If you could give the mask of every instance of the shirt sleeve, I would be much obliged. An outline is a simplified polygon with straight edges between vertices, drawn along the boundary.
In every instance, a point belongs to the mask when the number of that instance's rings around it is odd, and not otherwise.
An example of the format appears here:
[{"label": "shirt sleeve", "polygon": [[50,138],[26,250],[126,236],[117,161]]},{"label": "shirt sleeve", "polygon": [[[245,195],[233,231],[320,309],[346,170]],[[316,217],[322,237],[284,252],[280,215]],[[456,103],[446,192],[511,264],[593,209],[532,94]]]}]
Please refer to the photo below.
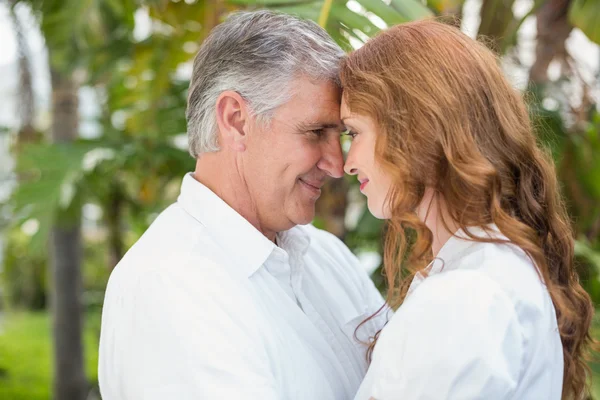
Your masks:
[{"label": "shirt sleeve", "polygon": [[276,384],[266,351],[257,332],[257,320],[252,321],[253,311],[240,298],[239,293],[224,297],[223,292],[228,290],[227,277],[216,278],[213,284],[206,282],[206,274],[200,275],[197,267],[188,269],[188,276],[172,276],[164,272],[150,271],[141,276],[121,278],[111,283],[107,292],[103,317],[100,349],[99,378],[102,397],[108,400],[221,399],[250,399],[273,400],[278,398]]},{"label": "shirt sleeve", "polygon": [[495,400],[512,399],[519,379],[524,351],[522,331],[513,305],[508,297],[496,283],[477,271],[452,271],[427,278],[405,301],[396,315],[384,330],[375,351],[374,365],[378,366],[371,396],[378,400],[403,399],[438,399],[455,400],[488,399]]}]

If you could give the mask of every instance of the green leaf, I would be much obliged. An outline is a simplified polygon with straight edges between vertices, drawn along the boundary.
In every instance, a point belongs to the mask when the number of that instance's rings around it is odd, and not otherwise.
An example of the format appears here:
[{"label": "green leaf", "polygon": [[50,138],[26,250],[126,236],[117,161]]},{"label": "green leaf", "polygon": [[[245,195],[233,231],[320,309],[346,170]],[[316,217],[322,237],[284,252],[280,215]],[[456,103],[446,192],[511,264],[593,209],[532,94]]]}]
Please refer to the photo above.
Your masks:
[{"label": "green leaf", "polygon": [[560,112],[545,109],[540,101],[536,101],[529,104],[529,109],[533,125],[540,144],[551,151],[554,161],[558,163],[563,155],[565,143],[568,138]]},{"label": "green leaf", "polygon": [[292,5],[304,4],[311,3],[315,3],[315,0],[228,0],[227,3],[235,5],[239,5],[259,7],[274,7]]},{"label": "green leaf", "polygon": [[329,19],[329,15],[331,11],[333,0],[324,0],[320,13],[318,21],[319,26],[325,28]]},{"label": "green leaf", "polygon": [[124,6],[120,0],[105,0],[106,5],[110,8],[115,15],[123,15],[125,10]]},{"label": "green leaf", "polygon": [[573,1],[569,11],[569,20],[571,24],[583,31],[590,40],[596,43],[600,44],[600,1],[594,0],[577,0]]},{"label": "green leaf", "polygon": [[[433,16],[432,11],[418,0],[392,0],[390,5],[402,15],[409,20],[417,20]],[[461,3],[461,0],[454,0],[452,1],[446,1],[443,3],[453,3],[451,2]]]},{"label": "green leaf", "polygon": [[517,35],[522,25],[527,19],[535,14],[544,3],[544,0],[534,0],[533,4],[530,10],[521,17],[517,19],[513,19],[512,23],[509,23],[502,38],[499,38],[501,45],[500,49],[499,54],[505,54],[508,48],[515,46],[518,38]]},{"label": "green leaf", "polygon": [[597,272],[600,272],[600,251],[594,250],[586,239],[582,237],[575,241],[575,255],[579,257],[583,258],[589,262],[590,264],[594,266]]},{"label": "green leaf", "polygon": [[464,4],[464,0],[428,0],[426,5],[434,10],[439,14],[442,14],[449,11],[458,10]]},{"label": "green leaf", "polygon": [[320,8],[319,3],[315,2],[310,3],[294,5],[278,6],[270,7],[270,9],[278,11],[297,16],[303,18],[309,19],[317,22],[320,15]]},{"label": "green leaf", "polygon": [[340,25],[339,21],[335,22],[329,21],[327,26],[327,30],[330,35],[334,40],[344,51],[349,52],[354,49],[349,40],[346,34],[350,34],[356,37],[356,34],[353,32],[347,32],[346,28]]},{"label": "green leaf", "polygon": [[39,229],[32,239],[32,252],[44,251],[49,232],[58,210],[69,206],[69,204],[77,194],[78,183],[84,176],[82,164],[85,155],[94,147],[91,143],[75,143],[50,145],[46,144],[38,144],[25,146],[19,153],[18,158],[17,172],[20,178],[19,183],[11,199],[16,217],[15,221],[18,225],[29,219],[36,219],[39,224]]},{"label": "green leaf", "polygon": [[381,234],[383,225],[383,221],[376,218],[370,212],[366,206],[360,218],[355,231],[359,235],[365,237],[379,237]]},{"label": "green leaf", "polygon": [[350,10],[344,5],[337,5],[337,4],[332,7],[332,15],[351,30],[355,29],[362,32],[368,36],[372,36],[381,30],[375,25],[366,17],[362,15],[356,13]]},{"label": "green leaf", "polygon": [[[407,22],[411,20],[409,17],[401,14],[393,8],[381,0],[357,0],[366,10],[372,13],[380,18],[389,26],[395,25],[401,23]],[[413,0],[405,0],[411,2]]]},{"label": "green leaf", "polygon": [[599,134],[600,130],[600,124],[588,123],[589,127],[581,137],[578,136],[573,138],[573,143],[576,145],[577,163],[579,167],[577,170],[580,182],[582,183],[589,195],[596,199],[600,199],[600,138]]}]

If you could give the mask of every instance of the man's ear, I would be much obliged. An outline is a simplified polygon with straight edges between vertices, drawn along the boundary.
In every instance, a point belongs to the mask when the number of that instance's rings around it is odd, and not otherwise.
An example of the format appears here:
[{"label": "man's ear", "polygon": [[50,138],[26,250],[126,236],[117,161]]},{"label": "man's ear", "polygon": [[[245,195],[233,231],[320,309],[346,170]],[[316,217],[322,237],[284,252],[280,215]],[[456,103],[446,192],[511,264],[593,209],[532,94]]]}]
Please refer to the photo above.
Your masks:
[{"label": "man's ear", "polygon": [[245,151],[247,137],[245,129],[250,116],[248,107],[246,102],[239,93],[232,91],[225,91],[221,93],[216,102],[216,118],[219,131],[219,141],[222,146],[228,147],[235,151]]}]

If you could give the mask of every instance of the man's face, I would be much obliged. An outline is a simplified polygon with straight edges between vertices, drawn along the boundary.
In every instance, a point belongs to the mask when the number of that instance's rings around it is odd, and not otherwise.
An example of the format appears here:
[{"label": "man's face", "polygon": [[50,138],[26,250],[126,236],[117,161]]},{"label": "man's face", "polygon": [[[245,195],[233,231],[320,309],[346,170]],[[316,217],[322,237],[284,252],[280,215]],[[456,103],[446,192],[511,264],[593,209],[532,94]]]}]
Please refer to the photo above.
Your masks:
[{"label": "man's face", "polygon": [[277,109],[267,127],[253,120],[250,125],[246,151],[243,156],[243,174],[262,229],[277,232],[296,226],[310,223],[315,215],[315,203],[321,193],[320,189],[328,176],[339,178],[343,176],[343,160],[339,137],[341,132],[340,109],[340,91],[332,82],[315,82],[307,79],[299,78],[291,83],[292,99]]}]

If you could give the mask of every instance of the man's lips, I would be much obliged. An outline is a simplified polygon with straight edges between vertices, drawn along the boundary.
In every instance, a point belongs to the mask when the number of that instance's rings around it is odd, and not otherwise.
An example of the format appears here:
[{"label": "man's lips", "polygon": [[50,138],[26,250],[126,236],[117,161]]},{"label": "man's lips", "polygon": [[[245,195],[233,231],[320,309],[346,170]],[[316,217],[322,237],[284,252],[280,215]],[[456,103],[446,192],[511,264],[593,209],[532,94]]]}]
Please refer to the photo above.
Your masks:
[{"label": "man's lips", "polygon": [[300,178],[299,177],[299,181],[307,187],[316,193],[320,193],[323,183],[319,181],[310,181]]}]

